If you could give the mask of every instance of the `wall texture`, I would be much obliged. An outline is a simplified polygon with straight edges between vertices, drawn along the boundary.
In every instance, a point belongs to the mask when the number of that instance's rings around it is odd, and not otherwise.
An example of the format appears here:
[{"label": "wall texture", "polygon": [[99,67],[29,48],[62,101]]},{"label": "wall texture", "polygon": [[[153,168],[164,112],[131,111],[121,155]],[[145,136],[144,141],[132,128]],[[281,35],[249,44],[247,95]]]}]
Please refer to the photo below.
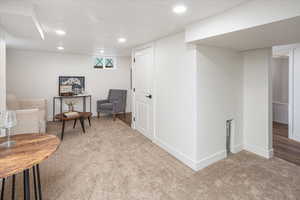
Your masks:
[{"label": "wall texture", "polygon": [[117,57],[117,69],[109,70],[94,69],[93,66],[94,61],[92,56],[71,54],[64,54],[43,52],[25,51],[9,49],[7,53],[7,87],[9,91],[16,94],[20,98],[47,98],[48,102],[49,119],[52,119],[52,97],[58,95],[58,77],[63,75],[70,76],[85,76],[86,86],[86,91],[92,95],[92,109],[94,114],[96,115],[96,100],[106,98],[110,88],[126,89],[128,90],[127,111],[130,111],[131,100],[130,97],[130,57]]},{"label": "wall texture", "polygon": [[273,58],[272,61],[272,80],[273,102],[273,121],[275,121],[281,123],[288,124],[288,120],[289,94],[289,59],[288,57],[286,58]]},{"label": "wall texture", "polygon": [[253,50],[244,52],[244,89],[243,112],[243,124],[244,144],[244,148],[247,150],[268,158],[272,156],[272,103],[271,74],[271,56],[272,54],[271,49],[261,49],[257,50]]},{"label": "wall texture", "polygon": [[197,87],[197,101],[198,105],[197,109],[198,117],[197,123],[198,127],[197,134],[197,150],[198,168],[202,168],[216,161],[226,157],[226,120],[234,119],[234,125],[232,133],[231,148],[232,152],[237,152],[243,149],[242,130],[242,104],[243,68],[243,58],[241,53],[226,49],[203,46],[198,46]]}]

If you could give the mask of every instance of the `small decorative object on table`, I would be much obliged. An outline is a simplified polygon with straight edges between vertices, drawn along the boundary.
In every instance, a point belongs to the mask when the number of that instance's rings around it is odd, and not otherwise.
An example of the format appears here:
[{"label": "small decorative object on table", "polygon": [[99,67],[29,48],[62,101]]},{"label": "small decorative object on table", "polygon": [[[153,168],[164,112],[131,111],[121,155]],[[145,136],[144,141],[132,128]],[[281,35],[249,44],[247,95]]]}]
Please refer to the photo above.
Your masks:
[{"label": "small decorative object on table", "polygon": [[4,128],[5,128],[6,132],[7,140],[6,142],[0,144],[0,147],[4,147],[7,148],[11,147],[15,145],[15,141],[11,141],[10,138],[11,132],[11,128],[12,128],[17,125],[16,111],[1,111],[0,114],[0,130]]},{"label": "small decorative object on table", "polygon": [[78,100],[73,98],[69,99],[65,99],[64,103],[68,106],[68,112],[73,112],[74,110],[75,105],[78,103]]}]

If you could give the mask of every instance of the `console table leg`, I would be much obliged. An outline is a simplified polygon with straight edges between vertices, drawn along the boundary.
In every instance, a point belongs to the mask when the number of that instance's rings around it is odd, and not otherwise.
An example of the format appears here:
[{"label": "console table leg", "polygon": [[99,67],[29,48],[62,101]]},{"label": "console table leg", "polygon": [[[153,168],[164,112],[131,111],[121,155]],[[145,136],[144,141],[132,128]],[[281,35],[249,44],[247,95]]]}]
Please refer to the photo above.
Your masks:
[{"label": "console table leg", "polygon": [[86,112],[86,97],[83,97],[83,112]]},{"label": "console table leg", "polygon": [[30,200],[30,186],[29,173],[29,169],[28,169],[23,172],[24,186],[24,200]]}]

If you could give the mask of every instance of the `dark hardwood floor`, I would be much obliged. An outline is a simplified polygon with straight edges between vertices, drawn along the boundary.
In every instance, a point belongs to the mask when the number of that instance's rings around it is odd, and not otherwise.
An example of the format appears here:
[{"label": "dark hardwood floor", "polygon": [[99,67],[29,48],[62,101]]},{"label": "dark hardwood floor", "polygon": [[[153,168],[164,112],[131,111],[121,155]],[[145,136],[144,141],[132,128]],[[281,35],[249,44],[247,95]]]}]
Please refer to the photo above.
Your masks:
[{"label": "dark hardwood floor", "polygon": [[274,122],[273,125],[273,144],[274,154],[275,156],[293,163],[300,165],[300,143],[296,141],[292,140],[288,138],[288,125],[278,123]]},{"label": "dark hardwood floor", "polygon": [[124,122],[129,126],[131,126],[132,114],[130,113],[126,113],[124,114],[119,114],[118,113],[117,118]]}]

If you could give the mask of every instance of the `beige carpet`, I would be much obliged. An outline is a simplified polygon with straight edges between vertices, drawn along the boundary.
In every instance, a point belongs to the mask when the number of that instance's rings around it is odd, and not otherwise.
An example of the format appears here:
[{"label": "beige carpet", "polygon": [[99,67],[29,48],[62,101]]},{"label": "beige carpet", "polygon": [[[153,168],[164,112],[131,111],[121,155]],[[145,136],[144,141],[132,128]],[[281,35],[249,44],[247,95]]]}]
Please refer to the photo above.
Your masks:
[{"label": "beige carpet", "polygon": [[[82,136],[79,124],[76,129],[72,129],[72,123],[68,124],[64,140],[57,153],[41,165],[42,180],[45,200],[170,200],[198,200],[207,199],[212,200],[217,199],[223,200],[232,199],[243,200],[262,199],[275,200],[300,199],[300,167],[277,158],[267,160],[245,151],[232,156],[196,173],[181,163],[144,137],[131,129],[121,121],[114,122],[107,117],[100,120],[92,119],[92,128],[87,128],[87,133]],[[52,134],[60,131],[59,123],[49,123],[49,129]]]}]

